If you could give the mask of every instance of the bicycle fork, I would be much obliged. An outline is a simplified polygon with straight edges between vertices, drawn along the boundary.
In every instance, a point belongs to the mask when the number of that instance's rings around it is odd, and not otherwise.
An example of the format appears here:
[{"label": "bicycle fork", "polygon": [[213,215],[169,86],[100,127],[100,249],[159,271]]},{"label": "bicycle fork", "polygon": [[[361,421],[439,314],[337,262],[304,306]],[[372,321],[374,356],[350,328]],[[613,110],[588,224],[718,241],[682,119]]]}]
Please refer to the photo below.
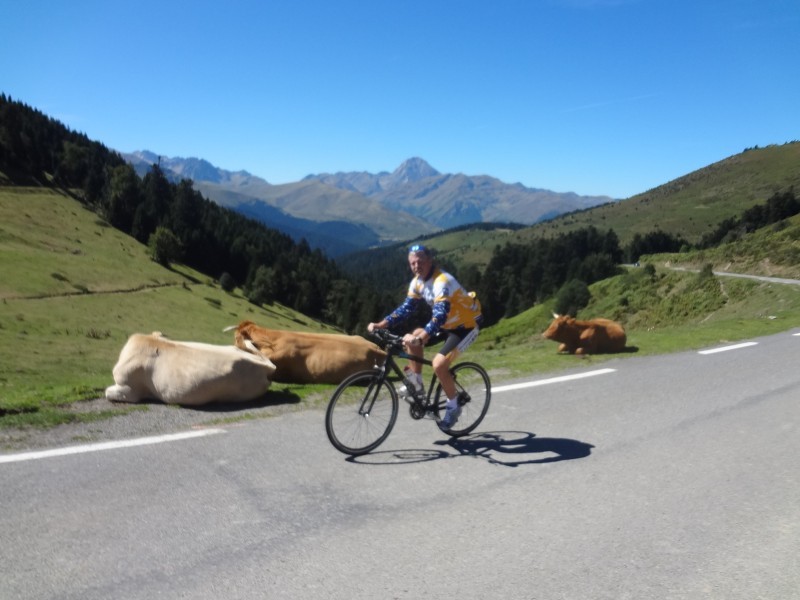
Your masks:
[{"label": "bicycle fork", "polygon": [[359,416],[368,417],[376,401],[382,385],[381,380],[374,380],[370,383],[359,407]]}]

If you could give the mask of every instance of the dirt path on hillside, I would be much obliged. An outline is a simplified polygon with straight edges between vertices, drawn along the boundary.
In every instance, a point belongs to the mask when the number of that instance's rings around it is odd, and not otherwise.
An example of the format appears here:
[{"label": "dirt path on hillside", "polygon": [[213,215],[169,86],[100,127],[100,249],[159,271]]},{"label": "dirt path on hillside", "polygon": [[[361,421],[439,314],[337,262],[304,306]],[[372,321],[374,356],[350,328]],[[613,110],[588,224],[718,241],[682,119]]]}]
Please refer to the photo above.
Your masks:
[{"label": "dirt path on hillside", "polygon": [[[776,283],[794,285],[800,285],[800,279],[792,278],[796,275],[792,269],[788,269],[787,277],[779,277],[774,275],[748,274],[731,272],[724,270],[713,270],[712,274],[716,276],[727,277],[743,278]],[[701,269],[694,265],[686,266],[673,264],[669,261],[660,265],[661,267],[672,270],[685,272],[698,273]]]}]

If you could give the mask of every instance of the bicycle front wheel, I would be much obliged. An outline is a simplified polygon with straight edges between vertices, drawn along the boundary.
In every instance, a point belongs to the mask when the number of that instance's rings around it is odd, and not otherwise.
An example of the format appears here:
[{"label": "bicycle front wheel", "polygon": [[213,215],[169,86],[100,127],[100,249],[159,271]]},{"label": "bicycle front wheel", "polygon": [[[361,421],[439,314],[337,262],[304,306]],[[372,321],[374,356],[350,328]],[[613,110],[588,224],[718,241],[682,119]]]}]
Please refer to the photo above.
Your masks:
[{"label": "bicycle front wheel", "polygon": [[[487,413],[491,399],[491,384],[489,376],[485,369],[476,363],[464,362],[453,366],[450,371],[455,381],[457,390],[466,394],[467,401],[461,405],[462,410],[457,422],[451,429],[441,429],[452,437],[463,436],[473,431],[481,422]],[[435,408],[437,420],[444,415],[446,398],[440,384],[437,384],[435,395]]]},{"label": "bicycle front wheel", "polygon": [[354,456],[365,454],[378,447],[388,436],[396,421],[398,410],[398,400],[396,391],[391,384],[374,371],[362,371],[349,376],[338,386],[330,400],[326,413],[326,429],[329,440],[335,448],[344,453]]}]

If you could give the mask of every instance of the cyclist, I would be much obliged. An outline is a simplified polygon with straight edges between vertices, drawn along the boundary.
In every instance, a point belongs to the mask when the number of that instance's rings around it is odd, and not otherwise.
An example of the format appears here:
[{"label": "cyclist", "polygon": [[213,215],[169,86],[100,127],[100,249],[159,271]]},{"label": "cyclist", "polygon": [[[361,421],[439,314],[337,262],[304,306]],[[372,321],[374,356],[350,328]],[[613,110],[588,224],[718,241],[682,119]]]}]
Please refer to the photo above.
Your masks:
[{"label": "cyclist", "polygon": [[[424,346],[444,340],[443,345],[432,361],[433,368],[447,397],[446,410],[440,425],[445,429],[452,429],[462,412],[455,384],[449,370],[452,361],[469,347],[477,337],[482,320],[480,304],[474,294],[465,290],[453,276],[436,265],[431,250],[419,244],[409,247],[408,262],[414,277],[410,283],[405,301],[382,320],[368,325],[368,331],[393,327],[401,324],[413,315],[421,302],[426,302],[432,309],[432,317],[427,324],[404,335],[403,341],[409,354],[422,358]],[[410,373],[409,378],[420,392],[424,387],[421,374],[422,362],[409,361]]]}]

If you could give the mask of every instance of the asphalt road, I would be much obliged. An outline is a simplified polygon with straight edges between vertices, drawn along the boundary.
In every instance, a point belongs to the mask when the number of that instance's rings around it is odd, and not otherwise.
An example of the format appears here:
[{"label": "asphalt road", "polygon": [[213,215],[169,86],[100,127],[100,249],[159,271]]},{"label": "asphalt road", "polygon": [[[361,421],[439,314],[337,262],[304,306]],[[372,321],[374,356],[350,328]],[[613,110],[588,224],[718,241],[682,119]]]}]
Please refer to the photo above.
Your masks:
[{"label": "asphalt road", "polygon": [[495,386],[491,410],[476,435],[455,442],[442,435],[431,421],[413,422],[404,412],[386,443],[373,454],[352,461],[329,446],[321,411],[303,411],[212,429],[185,429],[193,437],[119,447],[89,446],[74,454],[0,454],[0,598],[5,599],[339,599],[649,599],[792,600],[800,598],[800,368],[800,331],[790,331],[720,352],[625,358],[597,365],[577,359],[563,378]]}]

